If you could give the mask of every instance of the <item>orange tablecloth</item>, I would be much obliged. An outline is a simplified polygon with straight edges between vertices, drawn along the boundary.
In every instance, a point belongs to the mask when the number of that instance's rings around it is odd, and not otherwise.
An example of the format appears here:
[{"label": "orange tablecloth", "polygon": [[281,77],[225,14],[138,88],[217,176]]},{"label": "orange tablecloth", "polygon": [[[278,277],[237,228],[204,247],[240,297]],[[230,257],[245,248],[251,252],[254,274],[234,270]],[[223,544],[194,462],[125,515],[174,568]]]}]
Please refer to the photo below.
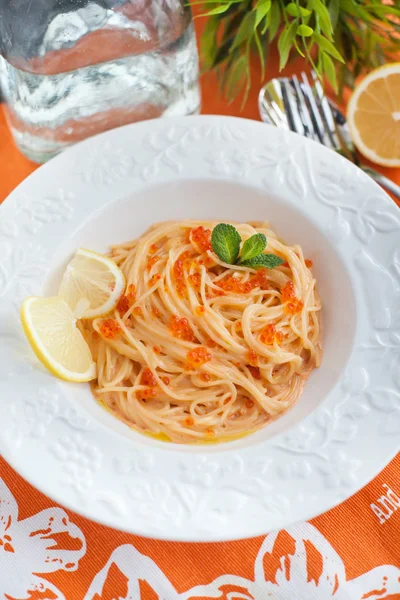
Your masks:
[{"label": "orange tablecloth", "polygon": [[[198,544],[173,543],[149,540],[103,527],[59,507],[28,484],[0,457],[0,600],[195,600],[214,598],[221,600],[305,600],[333,598],[339,600],[400,600],[400,454],[366,487],[342,505],[311,521],[265,537],[228,543]],[[14,146],[0,110],[0,202],[21,181],[37,167],[22,157]],[[259,76],[255,66],[253,76],[254,83],[248,104],[241,114],[238,101],[229,106],[217,95],[215,78],[210,77],[203,81],[203,113],[238,115],[258,119],[257,98]],[[386,170],[386,174],[400,183],[400,170]],[[287,72],[300,71],[302,64],[298,60]],[[276,68],[269,71],[271,77],[276,75]]]}]

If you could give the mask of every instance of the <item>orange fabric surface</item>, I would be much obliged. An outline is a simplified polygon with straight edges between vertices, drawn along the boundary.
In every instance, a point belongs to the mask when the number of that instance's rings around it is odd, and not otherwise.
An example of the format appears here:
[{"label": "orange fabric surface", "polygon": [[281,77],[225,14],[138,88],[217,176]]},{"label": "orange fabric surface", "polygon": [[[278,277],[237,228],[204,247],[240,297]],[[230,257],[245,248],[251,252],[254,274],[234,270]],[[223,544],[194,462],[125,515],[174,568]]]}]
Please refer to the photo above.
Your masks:
[{"label": "orange fabric surface", "polygon": [[[227,543],[199,544],[174,543],[145,539],[101,526],[61,508],[28,484],[0,457],[0,600],[196,600],[214,598],[221,600],[306,600],[332,598],[336,600],[400,600],[400,454],[366,487],[346,502],[306,524],[299,524],[277,534],[269,534],[265,537]],[[17,151],[0,110],[0,201],[37,167]],[[258,119],[257,96],[260,75],[254,66],[252,90],[249,101],[241,114],[239,100],[229,105],[217,93],[215,77],[203,78],[203,113],[235,115]],[[400,184],[400,170],[381,169]],[[302,62],[298,61],[288,67],[287,73],[301,70]],[[268,73],[269,78],[277,75],[276,60]]]}]

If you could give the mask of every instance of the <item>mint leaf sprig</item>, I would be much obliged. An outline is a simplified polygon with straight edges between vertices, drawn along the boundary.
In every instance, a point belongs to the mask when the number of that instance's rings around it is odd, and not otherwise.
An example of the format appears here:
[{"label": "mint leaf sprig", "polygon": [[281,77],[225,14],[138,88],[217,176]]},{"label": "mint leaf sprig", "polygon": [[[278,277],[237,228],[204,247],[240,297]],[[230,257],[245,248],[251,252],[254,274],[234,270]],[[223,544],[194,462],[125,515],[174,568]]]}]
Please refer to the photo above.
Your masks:
[{"label": "mint leaf sprig", "polygon": [[284,260],[275,254],[268,254],[263,252],[267,245],[267,239],[265,235],[261,233],[255,234],[245,241],[240,252],[240,247],[242,240],[240,234],[234,226],[229,224],[221,223],[214,227],[211,237],[211,243],[214,253],[225,263],[234,265],[235,264],[251,268],[266,268],[271,269],[284,263]]}]

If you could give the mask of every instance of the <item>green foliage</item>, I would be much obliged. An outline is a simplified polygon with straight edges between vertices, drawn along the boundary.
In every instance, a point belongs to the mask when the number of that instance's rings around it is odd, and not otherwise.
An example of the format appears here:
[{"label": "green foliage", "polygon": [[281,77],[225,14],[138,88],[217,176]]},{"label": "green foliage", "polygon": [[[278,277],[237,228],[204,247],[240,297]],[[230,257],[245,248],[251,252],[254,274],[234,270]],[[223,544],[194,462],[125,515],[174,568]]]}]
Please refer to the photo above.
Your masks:
[{"label": "green foliage", "polygon": [[276,42],[280,58],[280,70],[284,68],[289,59],[299,54],[305,57],[321,78],[325,75],[336,92],[341,93],[345,85],[352,87],[357,76],[395,58],[395,54],[400,52],[400,0],[394,0],[389,6],[382,1],[366,0],[193,0],[191,4],[199,4],[207,9],[203,14],[209,17],[201,41],[201,51],[204,69],[209,71],[224,66],[222,88],[229,101],[242,91],[245,102],[250,86],[250,70],[249,63],[252,50],[256,51],[261,62],[263,78],[270,45]]}]

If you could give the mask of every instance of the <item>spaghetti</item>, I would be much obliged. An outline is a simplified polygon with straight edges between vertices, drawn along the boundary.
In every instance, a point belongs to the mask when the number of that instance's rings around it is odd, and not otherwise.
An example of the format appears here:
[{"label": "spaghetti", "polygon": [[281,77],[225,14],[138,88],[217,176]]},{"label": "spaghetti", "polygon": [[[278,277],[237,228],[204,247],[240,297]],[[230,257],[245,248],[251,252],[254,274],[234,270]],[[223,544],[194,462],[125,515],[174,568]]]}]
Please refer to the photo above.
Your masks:
[{"label": "spaghetti", "polygon": [[179,221],[157,224],[135,241],[112,247],[111,256],[126,276],[127,288],[113,315],[91,321],[82,321],[80,325],[97,364],[98,376],[93,386],[94,395],[118,418],[143,433],[177,442],[223,441],[258,429],[287,410],[296,402],[310,373],[321,361],[321,333],[318,315],[321,307],[315,280],[299,246],[290,247],[281,242],[265,222],[235,225],[243,240],[260,231],[268,238],[268,249],[287,261],[275,269],[257,269],[223,263],[212,251],[210,237],[214,222]]}]

